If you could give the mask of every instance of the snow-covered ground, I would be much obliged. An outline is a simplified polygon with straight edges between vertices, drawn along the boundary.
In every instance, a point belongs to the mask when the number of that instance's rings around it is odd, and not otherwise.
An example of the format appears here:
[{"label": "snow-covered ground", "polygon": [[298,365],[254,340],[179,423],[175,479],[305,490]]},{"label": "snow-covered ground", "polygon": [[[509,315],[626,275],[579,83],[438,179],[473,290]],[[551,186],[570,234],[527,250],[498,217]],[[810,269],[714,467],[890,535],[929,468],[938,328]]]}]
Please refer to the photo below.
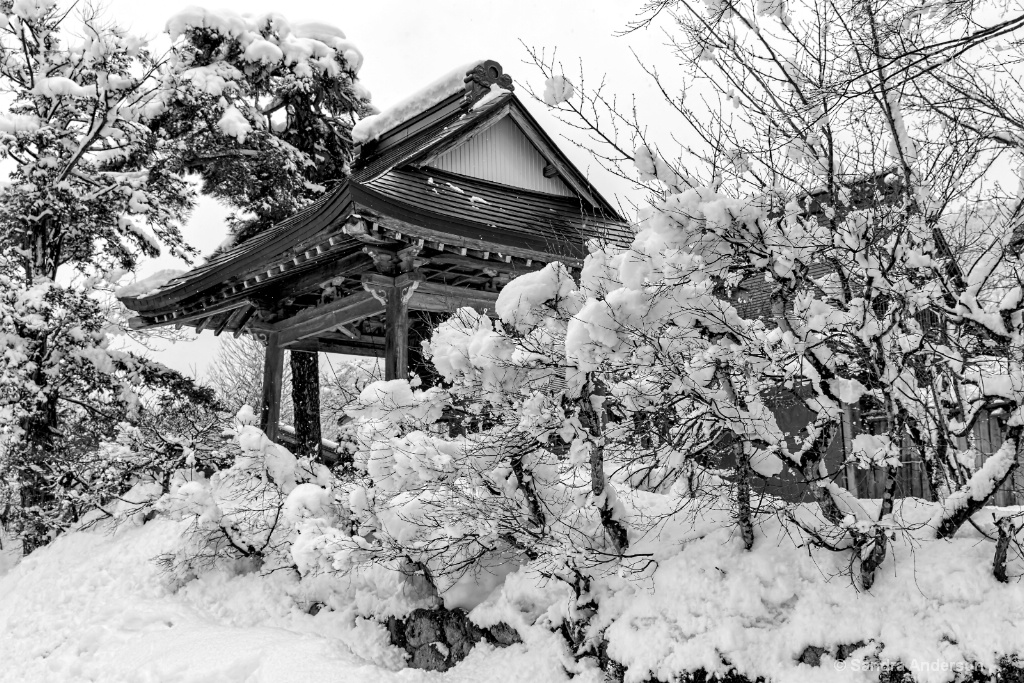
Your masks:
[{"label": "snow-covered ground", "polygon": [[[178,547],[186,522],[159,517],[141,526],[126,522],[117,530],[74,531],[10,567],[9,556],[0,557],[0,681],[131,683],[252,683],[267,682],[452,683],[476,681],[550,683],[567,681],[566,665],[582,673],[572,680],[589,683],[602,679],[592,664],[574,665],[559,637],[550,632],[551,616],[564,610],[554,590],[541,591],[520,571],[481,608],[508,618],[516,613],[549,616],[517,624],[527,643],[500,648],[479,644],[466,660],[444,674],[404,668],[400,651],[390,645],[384,628],[340,606],[309,614],[315,582],[301,582],[288,569],[266,575],[218,570],[175,585],[156,559]],[[626,681],[643,681],[652,673],[662,679],[699,668],[722,672],[726,660],[742,674],[791,683],[878,681],[879,668],[901,661],[921,683],[949,683],[966,661],[994,668],[1002,655],[1022,652],[1024,638],[1018,625],[1024,610],[1024,585],[998,583],[991,577],[991,546],[971,532],[951,542],[897,541],[872,592],[863,594],[850,583],[845,555],[796,547],[774,520],[759,525],[755,551],[746,553],[734,531],[710,519],[687,532],[651,539],[650,549],[663,548],[660,566],[649,579],[633,582],[609,577],[594,589],[601,605],[596,619],[608,640],[610,656],[627,665]],[[807,646],[822,647],[820,667],[798,661]],[[836,660],[836,647],[863,644],[845,663]],[[924,518],[927,509],[909,500],[902,514]]]},{"label": "snow-covered ground", "polygon": [[342,613],[324,610],[313,616],[303,610],[297,581],[284,573],[268,576],[209,573],[174,591],[155,559],[176,544],[182,522],[159,519],[142,526],[123,526],[116,534],[100,531],[73,532],[35,553],[0,576],[0,681],[59,683],[85,681],[100,683],[246,683],[329,682],[390,683],[486,681],[543,683],[568,680],[555,650],[517,645],[502,650],[480,645],[464,662],[443,675],[399,668],[398,651],[387,645],[384,629]]}]

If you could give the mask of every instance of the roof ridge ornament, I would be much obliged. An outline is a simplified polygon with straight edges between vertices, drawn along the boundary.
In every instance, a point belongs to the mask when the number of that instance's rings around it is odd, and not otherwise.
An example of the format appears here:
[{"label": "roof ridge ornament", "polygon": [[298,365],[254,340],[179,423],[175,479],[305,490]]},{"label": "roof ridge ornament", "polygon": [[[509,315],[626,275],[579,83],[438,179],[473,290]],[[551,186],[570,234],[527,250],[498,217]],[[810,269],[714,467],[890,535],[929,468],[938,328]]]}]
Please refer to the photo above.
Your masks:
[{"label": "roof ridge ornament", "polygon": [[471,105],[479,100],[491,91],[491,86],[495,84],[506,91],[514,91],[514,86],[511,76],[503,72],[503,67],[495,60],[486,60],[467,72],[465,79],[466,103]]}]

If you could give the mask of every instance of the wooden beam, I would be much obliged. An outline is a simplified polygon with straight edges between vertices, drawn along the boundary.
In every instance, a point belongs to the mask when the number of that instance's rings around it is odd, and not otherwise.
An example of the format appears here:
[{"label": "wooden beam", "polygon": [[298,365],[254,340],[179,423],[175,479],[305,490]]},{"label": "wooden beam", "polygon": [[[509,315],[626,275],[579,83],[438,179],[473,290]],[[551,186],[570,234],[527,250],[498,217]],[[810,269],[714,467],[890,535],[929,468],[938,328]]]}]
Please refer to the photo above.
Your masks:
[{"label": "wooden beam", "polygon": [[517,275],[540,270],[545,264],[528,259],[528,264],[518,264],[513,262],[484,260],[450,253],[443,253],[430,258],[430,265],[442,264],[479,270],[490,269],[499,272],[504,272]]},{"label": "wooden beam", "polygon": [[134,316],[128,320],[129,328],[133,330],[149,329],[154,328],[172,325],[179,330],[182,326],[202,320],[210,315],[207,310],[198,312],[173,318],[169,317],[159,321],[148,320],[143,316]]},{"label": "wooden beam", "polygon": [[443,241],[447,247],[452,249],[463,255],[470,249],[476,250],[482,253],[487,253],[500,249],[503,254],[508,254],[519,258],[543,262],[560,261],[567,266],[578,267],[582,266],[583,259],[559,255],[543,251],[498,244],[493,242],[474,238],[464,237],[450,233],[419,226],[386,216],[374,215],[374,220],[381,225],[392,230],[428,240]]},{"label": "wooden beam", "polygon": [[214,336],[218,336],[226,329],[233,327],[237,327],[239,323],[249,312],[252,306],[241,306],[230,313],[225,315],[224,318],[214,331]]},{"label": "wooden beam", "polygon": [[479,284],[488,282],[491,279],[485,276],[469,275],[464,275],[459,277],[449,284],[452,286],[459,287],[468,283],[472,283]]},{"label": "wooden beam", "polygon": [[177,327],[200,321],[206,318],[219,313],[231,311],[239,306],[243,306],[248,303],[245,299],[221,305],[217,305],[187,314],[168,318],[159,322],[148,321],[142,316],[136,316],[129,319],[129,327],[134,330],[141,329],[146,329],[173,325]]},{"label": "wooden beam", "polygon": [[272,332],[267,335],[263,380],[261,415],[261,428],[272,441],[277,441],[280,416],[281,393],[282,389],[284,351],[280,344],[279,334]]},{"label": "wooden beam", "polygon": [[324,305],[304,310],[292,317],[274,323],[270,328],[280,334],[280,344],[285,345],[307,338],[357,320],[385,312],[385,305],[369,292],[363,290]]},{"label": "wooden beam", "polygon": [[358,252],[321,264],[306,272],[294,276],[294,279],[282,279],[279,291],[282,295],[286,293],[290,295],[300,294],[314,287],[330,281],[336,278],[346,276],[369,267],[372,263],[370,257],[362,252]]},{"label": "wooden beam", "polygon": [[238,338],[242,335],[251,319],[258,309],[255,305],[251,305],[244,309],[244,312],[237,323],[237,326],[233,333],[234,338]]},{"label": "wooden beam", "polygon": [[333,340],[320,338],[312,338],[298,342],[294,342],[287,348],[292,349],[346,355],[353,355],[379,358],[384,355],[384,349],[382,345],[373,345],[341,342]]},{"label": "wooden beam", "polygon": [[385,337],[381,335],[369,335],[361,334],[351,338],[336,333],[332,331],[327,331],[308,338],[288,344],[288,348],[301,348],[301,344],[314,342],[336,344],[355,344],[361,346],[379,347],[382,351],[385,341]]},{"label": "wooden beam", "polygon": [[480,312],[487,311],[493,312],[497,298],[497,293],[470,289],[430,282],[422,282],[413,293],[409,300],[409,309],[436,312],[453,312],[462,307],[470,307]]}]

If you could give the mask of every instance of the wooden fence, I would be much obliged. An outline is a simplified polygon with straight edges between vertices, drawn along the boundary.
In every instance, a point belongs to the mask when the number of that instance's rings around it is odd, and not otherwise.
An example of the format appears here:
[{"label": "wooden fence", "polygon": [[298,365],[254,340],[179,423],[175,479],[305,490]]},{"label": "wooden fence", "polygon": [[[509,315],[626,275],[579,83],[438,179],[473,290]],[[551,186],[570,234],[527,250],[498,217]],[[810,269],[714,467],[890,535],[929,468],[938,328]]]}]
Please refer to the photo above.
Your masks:
[{"label": "wooden fence", "polygon": [[[919,453],[905,445],[901,450],[901,467],[897,469],[896,497],[911,497],[930,498],[931,494],[929,481]],[[1006,431],[996,416],[984,414],[977,421],[969,437],[961,438],[958,446],[962,451],[972,447],[976,454],[974,465],[979,468],[988,457],[1000,447]],[[863,498],[882,498],[885,486],[885,471],[880,468],[864,469],[848,466],[843,473],[840,483],[857,496]],[[1024,504],[1024,474],[1018,469],[1011,478],[998,489],[991,503],[998,506],[1006,506]],[[849,432],[858,433],[885,434],[889,427],[884,417],[864,416],[857,420],[848,419],[844,425]],[[844,453],[849,451],[850,437],[844,433]]]}]

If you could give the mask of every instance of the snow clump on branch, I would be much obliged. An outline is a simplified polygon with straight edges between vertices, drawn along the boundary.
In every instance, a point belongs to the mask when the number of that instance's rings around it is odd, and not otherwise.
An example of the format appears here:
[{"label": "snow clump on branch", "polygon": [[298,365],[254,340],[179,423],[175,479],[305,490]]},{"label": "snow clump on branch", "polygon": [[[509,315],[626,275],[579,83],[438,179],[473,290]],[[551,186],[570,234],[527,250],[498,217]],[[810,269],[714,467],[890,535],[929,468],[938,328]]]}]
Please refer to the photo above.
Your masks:
[{"label": "snow clump on branch", "polygon": [[575,93],[575,89],[572,83],[563,75],[557,75],[546,79],[544,91],[542,95],[542,100],[548,105],[553,107],[558,105],[571,99]]}]

